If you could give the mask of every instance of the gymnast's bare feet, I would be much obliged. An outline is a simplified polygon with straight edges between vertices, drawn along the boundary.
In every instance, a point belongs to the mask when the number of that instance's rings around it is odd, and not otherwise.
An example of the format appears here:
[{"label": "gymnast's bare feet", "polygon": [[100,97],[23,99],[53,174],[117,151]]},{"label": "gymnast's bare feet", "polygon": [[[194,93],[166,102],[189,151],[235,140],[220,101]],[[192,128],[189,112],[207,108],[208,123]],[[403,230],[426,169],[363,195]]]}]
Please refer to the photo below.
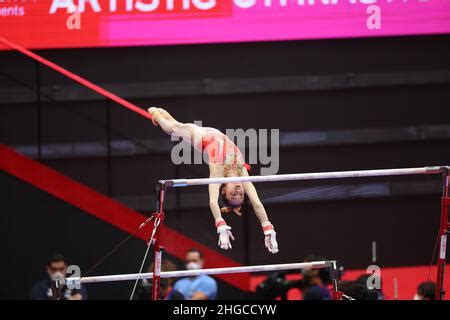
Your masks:
[{"label": "gymnast's bare feet", "polygon": [[155,107],[151,107],[147,109],[149,110],[148,111],[152,118],[152,122],[154,126],[158,126],[158,124],[157,119],[156,119],[158,115],[159,109]]}]

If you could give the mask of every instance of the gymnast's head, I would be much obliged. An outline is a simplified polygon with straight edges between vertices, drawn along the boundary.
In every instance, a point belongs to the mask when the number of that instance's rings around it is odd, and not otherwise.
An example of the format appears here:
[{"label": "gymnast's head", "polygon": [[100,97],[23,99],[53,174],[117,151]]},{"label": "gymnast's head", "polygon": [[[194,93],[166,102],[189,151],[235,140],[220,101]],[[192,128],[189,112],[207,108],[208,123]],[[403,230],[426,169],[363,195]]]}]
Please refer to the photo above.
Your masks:
[{"label": "gymnast's head", "polygon": [[227,183],[221,185],[220,189],[220,193],[221,199],[225,207],[222,208],[222,212],[232,210],[239,214],[240,214],[240,210],[245,200],[245,195],[244,188],[242,183]]}]

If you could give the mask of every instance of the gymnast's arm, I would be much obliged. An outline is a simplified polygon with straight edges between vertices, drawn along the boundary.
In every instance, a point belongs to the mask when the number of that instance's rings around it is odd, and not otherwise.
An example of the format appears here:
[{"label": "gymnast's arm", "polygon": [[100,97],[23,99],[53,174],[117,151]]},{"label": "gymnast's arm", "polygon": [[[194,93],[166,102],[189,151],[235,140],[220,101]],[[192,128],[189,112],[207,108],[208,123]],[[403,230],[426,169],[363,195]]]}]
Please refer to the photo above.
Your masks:
[{"label": "gymnast's arm", "polygon": [[[227,250],[232,248],[231,244],[231,240],[235,240],[231,232],[231,227],[228,226],[225,221],[222,217],[220,208],[218,203],[218,199],[220,190],[220,185],[216,184],[209,184],[210,209],[215,219],[215,224],[219,238],[218,244],[222,249]],[[223,177],[223,166],[219,164],[210,164],[210,177]]]},{"label": "gymnast's arm", "polygon": [[[220,185],[218,184],[210,184],[208,185],[209,195],[209,205],[214,218],[216,223],[222,219],[221,211],[218,202],[219,195],[220,189]],[[223,168],[218,164],[211,164],[209,165],[210,173],[210,178],[217,177],[221,177],[223,172]]]},{"label": "gymnast's arm", "polygon": [[[259,220],[265,237],[264,241],[265,245],[269,252],[274,253],[278,253],[278,244],[276,238],[276,233],[273,226],[268,219],[267,214],[264,207],[259,198],[253,183],[248,182],[244,183],[244,190],[248,197],[253,207],[255,214]],[[248,176],[247,168],[243,168],[243,176]]]},{"label": "gymnast's arm", "polygon": [[[255,214],[259,220],[262,225],[270,223],[265,209],[261,201],[260,200],[256,190],[252,182],[245,182],[243,183],[244,187],[244,190],[250,201],[254,210]],[[247,169],[244,166],[242,176],[249,176]]]}]

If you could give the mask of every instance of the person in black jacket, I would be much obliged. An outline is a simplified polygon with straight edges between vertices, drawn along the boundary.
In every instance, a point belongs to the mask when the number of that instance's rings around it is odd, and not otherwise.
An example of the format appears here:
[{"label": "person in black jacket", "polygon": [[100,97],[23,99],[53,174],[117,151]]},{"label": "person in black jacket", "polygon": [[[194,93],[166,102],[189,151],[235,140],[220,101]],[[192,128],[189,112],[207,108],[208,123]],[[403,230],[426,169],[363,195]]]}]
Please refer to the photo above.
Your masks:
[{"label": "person in black jacket", "polygon": [[51,256],[47,263],[46,269],[48,276],[44,279],[34,284],[30,292],[30,300],[86,300],[88,297],[86,289],[82,284],[79,289],[76,288],[72,289],[63,284],[59,289],[54,286],[55,282],[52,280],[63,280],[66,276],[68,264],[66,260],[62,254],[57,253]]}]

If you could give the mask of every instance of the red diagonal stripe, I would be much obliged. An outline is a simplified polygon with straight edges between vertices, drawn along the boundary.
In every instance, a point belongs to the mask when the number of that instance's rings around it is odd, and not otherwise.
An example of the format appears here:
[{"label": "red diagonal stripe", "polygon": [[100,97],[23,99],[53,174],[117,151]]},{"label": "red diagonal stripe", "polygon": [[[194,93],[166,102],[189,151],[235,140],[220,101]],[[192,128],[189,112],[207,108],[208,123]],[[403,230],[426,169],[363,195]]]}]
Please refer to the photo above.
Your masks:
[{"label": "red diagonal stripe", "polygon": [[[22,180],[27,182],[44,191],[128,233],[134,233],[138,227],[147,217],[96,191],[71,179],[40,163],[24,156],[0,143],[0,169]],[[204,252],[207,268],[216,267],[241,266],[237,262],[223,255],[164,225],[162,243],[168,253],[183,260],[186,250],[193,247],[198,248]],[[232,275],[218,275],[217,277],[242,290],[249,290],[249,274],[234,274]],[[148,242],[151,227],[147,225],[135,236]]]},{"label": "red diagonal stripe", "polygon": [[152,119],[149,113],[128,101],[114,94],[78,75],[52,62],[25,48],[2,37],[0,37],[0,41],[11,48],[18,51],[27,56],[49,67],[69,78],[106,97],[150,120]]}]

